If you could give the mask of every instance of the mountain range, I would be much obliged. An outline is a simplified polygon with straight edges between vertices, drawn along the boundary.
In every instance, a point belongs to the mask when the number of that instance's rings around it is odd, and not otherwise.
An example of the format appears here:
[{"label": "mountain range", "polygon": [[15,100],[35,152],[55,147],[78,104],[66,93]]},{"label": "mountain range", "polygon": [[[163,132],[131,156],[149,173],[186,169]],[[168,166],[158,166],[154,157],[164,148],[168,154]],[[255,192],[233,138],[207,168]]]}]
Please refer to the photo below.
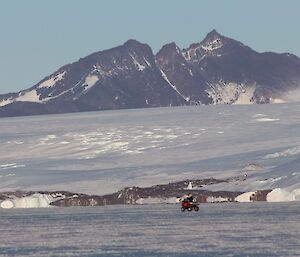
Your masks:
[{"label": "mountain range", "polygon": [[0,117],[74,112],[119,109],[193,105],[226,104],[280,103],[300,100],[300,58],[289,53],[280,54],[269,52],[259,53],[238,41],[224,36],[213,30],[199,43],[191,44],[187,49],[181,49],[174,43],[164,45],[155,55],[149,45],[131,39],[122,45],[111,49],[94,53],[70,64],[65,65],[30,88],[19,92],[0,95]]}]

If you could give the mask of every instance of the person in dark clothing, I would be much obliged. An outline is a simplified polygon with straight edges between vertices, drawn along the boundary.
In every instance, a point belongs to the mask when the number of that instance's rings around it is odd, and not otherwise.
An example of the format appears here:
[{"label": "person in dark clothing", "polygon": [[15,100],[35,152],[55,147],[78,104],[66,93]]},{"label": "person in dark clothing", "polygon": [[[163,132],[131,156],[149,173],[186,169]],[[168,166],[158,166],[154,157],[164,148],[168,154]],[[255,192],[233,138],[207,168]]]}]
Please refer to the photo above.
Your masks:
[{"label": "person in dark clothing", "polygon": [[199,211],[199,207],[197,202],[196,201],[196,200],[190,192],[189,194],[184,197],[181,201],[182,202],[181,207],[182,205],[181,210],[183,211],[187,210],[189,211],[196,210],[194,211]]},{"label": "person in dark clothing", "polygon": [[191,193],[189,193],[185,199],[187,201],[191,203],[192,203],[196,200],[195,199]]}]

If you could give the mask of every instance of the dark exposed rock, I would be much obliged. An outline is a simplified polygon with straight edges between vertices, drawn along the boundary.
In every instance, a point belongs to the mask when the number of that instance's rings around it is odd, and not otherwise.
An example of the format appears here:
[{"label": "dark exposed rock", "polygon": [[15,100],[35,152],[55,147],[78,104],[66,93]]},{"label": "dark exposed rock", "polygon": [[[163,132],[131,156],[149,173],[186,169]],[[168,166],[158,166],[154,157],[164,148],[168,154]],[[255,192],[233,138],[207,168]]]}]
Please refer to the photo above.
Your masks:
[{"label": "dark exposed rock", "polygon": [[254,193],[250,198],[251,201],[266,201],[267,199],[267,194],[271,192],[272,190],[270,189],[268,190],[259,190]]},{"label": "dark exposed rock", "polygon": [[[189,192],[192,192],[195,197],[197,201],[202,203],[207,202],[207,198],[210,197],[216,198],[221,197],[229,201],[233,202],[235,197],[242,193],[240,192],[217,191],[215,192],[198,189],[205,185],[220,183],[224,182],[223,180],[219,180],[212,178],[208,178],[210,179],[189,180],[171,183],[163,185],[158,185],[150,187],[145,188],[135,187],[131,187],[125,188],[115,193],[103,196],[99,196],[81,195],[75,198],[72,197],[61,199],[52,203],[52,205],[59,206],[90,206],[120,204],[136,204],[137,199],[155,198],[164,199],[173,197],[174,198],[178,197],[179,198],[185,195]],[[190,181],[193,183],[194,188],[192,190],[186,189]]]},{"label": "dark exposed rock", "polygon": [[19,92],[0,95],[0,117],[74,112],[116,109],[190,105],[206,104],[235,103],[241,97],[248,97],[249,103],[269,103],[282,97],[286,92],[300,88],[300,58],[291,54],[259,53],[237,41],[226,37],[212,30],[201,43],[192,44],[186,49],[181,49],[174,43],[166,44],[155,56],[149,46],[134,40],[129,40],[122,45],[108,50],[94,53],[73,63],[65,65],[30,88]]},{"label": "dark exposed rock", "polygon": [[[223,201],[230,202],[234,202],[237,196],[244,192],[228,191],[210,191],[201,189],[203,186],[227,182],[232,180],[220,180],[212,178],[207,179],[191,180],[180,181],[162,185],[157,185],[150,187],[143,188],[139,187],[131,187],[125,188],[115,193],[101,196],[97,195],[78,194],[66,191],[27,191],[5,192],[0,193],[0,200],[20,198],[33,195],[37,193],[42,194],[50,195],[53,200],[50,204],[54,206],[64,207],[77,206],[100,206],[120,204],[137,204],[139,199],[157,199],[180,198],[189,193],[192,193],[195,198],[199,203],[214,202],[219,202]],[[273,190],[259,190],[250,197],[250,201],[266,201],[267,194]],[[188,190],[188,186],[191,181],[193,188]]]}]

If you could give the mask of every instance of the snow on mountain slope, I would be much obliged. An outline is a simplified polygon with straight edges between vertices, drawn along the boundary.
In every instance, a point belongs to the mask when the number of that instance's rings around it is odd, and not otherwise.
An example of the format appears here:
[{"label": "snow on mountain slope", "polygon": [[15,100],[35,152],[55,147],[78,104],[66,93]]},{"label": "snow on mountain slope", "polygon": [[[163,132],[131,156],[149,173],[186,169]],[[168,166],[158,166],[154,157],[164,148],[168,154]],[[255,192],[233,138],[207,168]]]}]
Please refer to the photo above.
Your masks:
[{"label": "snow on mountain slope", "polygon": [[87,76],[84,83],[85,91],[89,90],[91,88],[96,84],[99,79],[97,76],[93,75],[92,76],[90,75],[88,76]]},{"label": "snow on mountain slope", "polygon": [[19,93],[19,95],[15,100],[15,101],[24,102],[40,102],[39,95],[38,95],[36,90],[32,90],[30,91]]},{"label": "snow on mountain slope", "polygon": [[[271,100],[275,103],[296,102],[299,102],[300,100],[300,88],[298,88],[293,90],[289,90],[286,92],[282,92],[284,93],[280,94],[280,98],[276,98]],[[299,83],[300,85],[300,82]]]},{"label": "snow on mountain slope", "polygon": [[208,34],[206,38],[202,42],[197,44],[193,44],[187,49],[183,51],[183,55],[185,59],[189,62],[198,62],[202,60],[206,57],[211,55],[215,56],[219,56],[223,55],[218,51],[222,51],[222,47],[226,46],[226,42],[223,37],[214,30]]},{"label": "snow on mountain slope", "polygon": [[253,97],[255,90],[255,86],[250,87],[245,85],[246,84],[238,84],[233,82],[229,83],[226,83],[222,81],[218,82],[220,83],[209,83],[209,87],[206,91],[208,95],[208,97],[212,99],[212,104],[253,104]]},{"label": "snow on mountain slope", "polygon": [[5,98],[1,100],[0,101],[0,106],[4,106],[9,104],[13,102],[13,98],[11,97],[7,98]]},{"label": "snow on mountain slope", "polygon": [[198,43],[191,44],[189,48],[183,50],[183,55],[185,59],[189,62],[195,63],[199,63],[207,57],[219,57],[230,54],[234,49],[241,48],[247,49],[248,48],[239,42],[226,37],[220,34],[216,30],[212,30],[212,31],[208,33],[204,40],[202,42]]},{"label": "snow on mountain slope", "polygon": [[14,102],[34,102],[38,103],[41,102],[41,101],[37,92],[34,88],[33,90],[27,91],[23,91],[19,93],[16,97],[12,97],[5,99],[1,101],[0,102],[0,106],[4,106],[10,104]]},{"label": "snow on mountain slope", "polygon": [[41,94],[40,89],[50,89],[53,87],[55,87],[56,83],[64,79],[64,77],[66,73],[66,71],[57,74],[42,82],[34,88],[27,90],[19,92],[19,93],[4,99],[0,100],[0,106],[4,106],[15,102],[31,102],[40,103],[45,102],[50,99],[51,95],[52,96],[51,92],[47,97],[43,97]]},{"label": "snow on mountain slope", "polygon": [[165,80],[170,86],[175,91],[184,99],[188,102],[190,99],[190,98],[185,96],[181,93],[179,92],[175,85],[172,84],[168,79],[165,73],[161,70],[160,70],[162,74],[162,75]]},{"label": "snow on mountain slope", "polygon": [[[95,194],[111,193],[127,186],[148,186],[186,179],[215,177],[216,178],[231,178],[231,182],[209,185],[203,188],[208,190],[251,191],[262,189],[279,188],[289,191],[300,189],[300,154],[299,150],[300,134],[300,103],[293,104],[267,105],[244,105],[200,106],[130,110],[30,117],[22,118],[5,118],[1,120],[0,159],[1,191],[26,190],[64,190]],[[264,122],[258,121],[264,117]]]},{"label": "snow on mountain slope", "polygon": [[38,87],[39,88],[48,88],[53,87],[56,83],[57,82],[63,79],[65,74],[66,74],[66,71],[64,71],[60,73],[39,84]]}]

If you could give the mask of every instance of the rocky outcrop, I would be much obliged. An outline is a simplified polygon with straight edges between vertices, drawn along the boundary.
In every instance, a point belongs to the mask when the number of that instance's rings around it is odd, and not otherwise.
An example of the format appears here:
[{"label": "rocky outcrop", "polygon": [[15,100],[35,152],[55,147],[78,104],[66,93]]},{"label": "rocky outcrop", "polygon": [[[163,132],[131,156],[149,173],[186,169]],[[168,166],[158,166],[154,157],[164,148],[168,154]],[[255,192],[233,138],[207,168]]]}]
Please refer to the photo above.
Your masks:
[{"label": "rocky outcrop", "polygon": [[[207,179],[191,180],[180,181],[162,185],[157,185],[150,187],[143,188],[139,187],[131,187],[125,188],[115,193],[101,196],[97,195],[93,195],[81,194],[64,191],[29,191],[25,192],[21,191],[13,192],[6,192],[0,193],[0,206],[3,208],[1,204],[8,200],[12,201],[9,205],[7,204],[4,206],[21,206],[26,209],[26,201],[19,203],[21,199],[28,199],[33,196],[40,195],[47,196],[47,200],[50,205],[59,207],[82,206],[100,206],[122,204],[128,205],[152,202],[156,202],[160,203],[165,202],[172,203],[176,203],[176,200],[189,193],[192,193],[198,203],[216,202],[235,202],[237,196],[241,195],[245,192],[217,191],[210,191],[201,189],[203,186],[227,182],[231,180],[220,180],[212,178]],[[259,190],[250,195],[249,201],[267,201],[267,194],[273,190]],[[35,203],[31,203],[30,207],[33,207]],[[45,207],[45,202],[42,206]]]},{"label": "rocky outcrop", "polygon": [[268,193],[269,193],[273,190],[269,189],[267,190],[259,190],[255,192],[251,197],[250,195],[250,200],[253,201],[267,201],[267,197]]}]

